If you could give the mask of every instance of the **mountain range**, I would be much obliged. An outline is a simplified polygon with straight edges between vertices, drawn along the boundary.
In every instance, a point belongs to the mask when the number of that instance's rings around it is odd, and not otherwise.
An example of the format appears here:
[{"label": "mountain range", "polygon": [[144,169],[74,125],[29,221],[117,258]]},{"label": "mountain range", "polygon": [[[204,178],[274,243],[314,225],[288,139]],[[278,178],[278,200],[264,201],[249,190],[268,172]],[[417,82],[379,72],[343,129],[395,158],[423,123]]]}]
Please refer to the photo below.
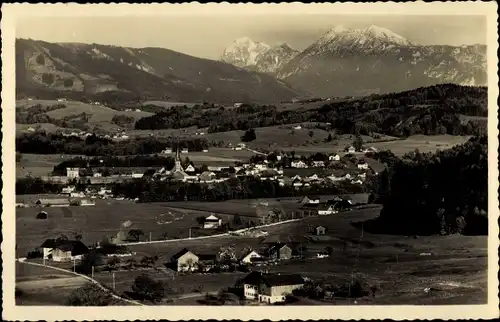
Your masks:
[{"label": "mountain range", "polygon": [[486,45],[449,46],[445,45],[422,45],[409,40],[385,28],[372,26],[366,28],[357,29],[337,27],[331,29],[302,51],[297,50],[285,43],[270,45],[244,37],[237,39],[223,51],[219,61],[199,58],[162,48],[134,48],[93,44],[71,43],[52,43],[27,39],[16,39],[16,93],[18,97],[31,96],[50,99],[62,96],[74,99],[101,99],[105,97],[120,100],[167,100],[185,102],[202,102],[226,103],[243,102],[270,103],[308,97],[328,97],[361,96],[367,94],[397,92],[430,85],[445,83],[480,86],[487,85]]},{"label": "mountain range", "polygon": [[74,99],[88,98],[95,99],[112,96],[122,100],[141,100],[156,99],[184,102],[198,102],[203,101],[223,103],[252,101],[265,103],[291,99],[305,94],[293,89],[285,83],[268,74],[253,72],[219,61],[198,58],[163,48],[132,48],[93,44],[71,43],[53,43],[23,39],[16,39],[16,89],[18,97],[34,96],[41,98],[52,99],[62,96]]},{"label": "mountain range", "polygon": [[[486,45],[457,46],[437,45],[422,45],[412,42],[385,28],[374,26],[358,29],[351,29],[340,26],[331,29],[302,51],[290,50],[286,56],[270,53],[273,47],[247,38],[243,41],[237,41],[226,49],[222,56],[222,60],[248,69],[271,73],[292,86],[308,92],[314,96],[356,96],[374,93],[396,92],[424,86],[442,83],[483,86],[487,84],[486,65]],[[274,69],[257,58],[269,56],[282,63],[273,65]]]}]

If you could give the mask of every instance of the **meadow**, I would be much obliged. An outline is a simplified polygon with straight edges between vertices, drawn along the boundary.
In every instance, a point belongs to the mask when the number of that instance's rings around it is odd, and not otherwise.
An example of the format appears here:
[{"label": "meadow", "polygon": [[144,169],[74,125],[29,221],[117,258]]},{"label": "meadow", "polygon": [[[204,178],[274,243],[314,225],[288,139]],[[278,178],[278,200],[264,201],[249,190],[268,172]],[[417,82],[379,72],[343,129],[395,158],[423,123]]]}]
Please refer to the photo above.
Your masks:
[{"label": "meadow", "polygon": [[[217,237],[206,240],[191,240],[178,245],[168,244],[138,245],[128,247],[134,251],[163,255],[164,260],[183,247],[187,247],[195,252],[208,253],[217,251],[221,245],[233,244],[237,251],[247,247],[258,248],[262,243],[278,241],[285,242],[290,240],[303,243],[306,248],[307,258],[287,261],[266,267],[270,272],[293,273],[300,273],[315,280],[340,285],[352,279],[359,278],[377,286],[378,290],[375,297],[369,296],[358,299],[358,304],[473,304],[484,304],[487,300],[487,237],[454,235],[448,236],[417,236],[387,235],[371,233],[356,227],[353,223],[374,218],[379,214],[380,206],[331,215],[307,218],[301,221],[282,224],[265,228],[270,236],[266,238],[230,237]],[[333,253],[329,258],[319,259],[314,258],[316,252],[323,250],[327,247],[332,247]],[[325,236],[313,236],[310,230],[320,224],[328,229]],[[327,304],[349,304],[344,301],[333,302]]]}]

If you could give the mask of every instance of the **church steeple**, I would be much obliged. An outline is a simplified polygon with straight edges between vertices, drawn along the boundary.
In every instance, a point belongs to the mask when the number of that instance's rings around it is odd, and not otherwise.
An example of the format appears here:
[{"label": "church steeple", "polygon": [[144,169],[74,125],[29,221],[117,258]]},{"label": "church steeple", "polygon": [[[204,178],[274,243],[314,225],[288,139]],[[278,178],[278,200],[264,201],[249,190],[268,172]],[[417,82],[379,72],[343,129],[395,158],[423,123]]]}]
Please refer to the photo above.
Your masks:
[{"label": "church steeple", "polygon": [[177,146],[176,151],[175,166],[174,171],[183,171],[181,163],[180,154],[179,146]]}]

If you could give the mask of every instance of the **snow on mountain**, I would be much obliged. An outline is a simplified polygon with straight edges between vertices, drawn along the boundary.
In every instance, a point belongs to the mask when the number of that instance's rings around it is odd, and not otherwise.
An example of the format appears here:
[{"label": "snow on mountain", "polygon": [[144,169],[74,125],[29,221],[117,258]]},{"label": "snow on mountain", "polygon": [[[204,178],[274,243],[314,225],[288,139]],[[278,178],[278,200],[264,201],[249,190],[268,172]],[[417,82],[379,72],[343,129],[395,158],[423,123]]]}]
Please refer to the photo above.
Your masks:
[{"label": "snow on mountain", "polygon": [[385,28],[373,26],[366,28],[352,29],[339,26],[328,31],[311,45],[280,68],[277,72],[277,77],[286,81],[297,88],[301,88],[315,95],[323,96],[334,95],[363,95],[369,93],[397,92],[413,88],[441,83],[448,83],[482,85],[486,85],[486,45],[481,45],[459,46],[460,47],[435,45],[427,46],[414,43]]},{"label": "snow on mountain", "polygon": [[272,46],[261,42],[255,41],[247,37],[244,37],[237,39],[225,49],[220,60],[238,67],[260,72],[273,73],[295,56],[298,52],[285,43],[276,44]]}]

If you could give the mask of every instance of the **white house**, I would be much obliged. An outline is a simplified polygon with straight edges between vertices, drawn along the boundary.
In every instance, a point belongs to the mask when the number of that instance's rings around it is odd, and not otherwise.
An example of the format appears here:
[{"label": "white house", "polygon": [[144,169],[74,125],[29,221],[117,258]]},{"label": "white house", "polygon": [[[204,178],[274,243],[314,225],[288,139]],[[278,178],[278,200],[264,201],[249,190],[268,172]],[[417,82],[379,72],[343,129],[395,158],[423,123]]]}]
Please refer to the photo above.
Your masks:
[{"label": "white house", "polygon": [[355,180],[352,180],[351,183],[354,184],[363,184],[363,181],[359,179]]},{"label": "white house", "polygon": [[294,130],[298,130],[302,129],[301,125],[298,125],[293,128]]},{"label": "white house", "polygon": [[207,153],[208,151],[208,149],[203,149],[202,151],[203,153]]},{"label": "white house", "polygon": [[189,153],[189,150],[187,148],[183,148],[181,151],[181,153]]},{"label": "white house", "polygon": [[206,218],[205,219],[204,224],[204,228],[207,229],[211,229],[220,227],[222,224],[222,219],[221,219],[217,217],[212,214]]},{"label": "white house", "polygon": [[291,163],[291,167],[296,168],[307,168],[307,164],[303,161],[301,160],[297,160],[299,161],[292,161]]},{"label": "white house", "polygon": [[356,151],[356,150],[353,146],[349,146],[347,149],[347,152],[350,153],[355,153]]},{"label": "white house", "polygon": [[96,171],[98,172],[93,173],[93,177],[102,177],[102,173],[100,171]]},{"label": "white house", "polygon": [[79,168],[66,168],[67,177],[70,178],[78,178],[79,176]]},{"label": "white house", "polygon": [[336,211],[333,206],[329,206],[327,207],[320,207],[318,210],[318,215],[328,215],[337,213],[337,209]]},{"label": "white house", "polygon": [[324,161],[313,161],[313,167],[324,167],[325,165]]},{"label": "white house", "polygon": [[252,263],[252,259],[257,258],[262,258],[262,256],[256,252],[257,251],[252,250],[241,258],[240,262],[246,264],[250,264]]},{"label": "white house", "polygon": [[70,193],[70,197],[77,198],[81,198],[85,197],[85,196],[84,192],[78,192],[74,191]]},{"label": "white house", "polygon": [[95,204],[95,202],[91,200],[87,199],[83,199],[79,201],[79,205],[82,206],[94,206]]},{"label": "white house", "polygon": [[333,154],[329,156],[329,161],[340,161],[340,155],[338,154]]},{"label": "white house", "polygon": [[365,170],[369,169],[369,165],[365,162],[361,161],[363,162],[359,162],[357,165],[358,169],[362,169]]},{"label": "white house", "polygon": [[170,148],[166,148],[160,153],[167,154],[171,154],[172,153],[172,149]]},{"label": "white house", "polygon": [[142,178],[144,174],[145,173],[133,172],[131,175],[132,178]]},{"label": "white house", "polygon": [[81,241],[75,240],[48,239],[39,247],[43,249],[43,258],[47,259],[51,259],[58,262],[76,260],[80,259],[90,251]]},{"label": "white house", "polygon": [[185,172],[189,172],[192,173],[196,171],[196,170],[192,164],[189,164],[184,170]]},{"label": "white house", "polygon": [[62,188],[62,189],[61,193],[64,194],[70,194],[75,191],[76,187],[74,186],[70,186],[66,187]]}]

